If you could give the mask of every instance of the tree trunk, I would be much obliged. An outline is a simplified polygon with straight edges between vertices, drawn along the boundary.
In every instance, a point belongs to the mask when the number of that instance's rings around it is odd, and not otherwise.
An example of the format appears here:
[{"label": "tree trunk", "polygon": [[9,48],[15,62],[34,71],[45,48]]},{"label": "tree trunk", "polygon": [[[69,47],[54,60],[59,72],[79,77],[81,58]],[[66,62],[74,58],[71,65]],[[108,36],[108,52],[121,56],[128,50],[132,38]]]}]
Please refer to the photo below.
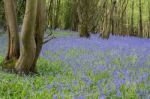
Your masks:
[{"label": "tree trunk", "polygon": [[[148,38],[150,38],[150,6],[148,6]],[[150,1],[148,1],[148,5],[150,5]]]},{"label": "tree trunk", "polygon": [[88,37],[86,38],[90,37],[90,35],[88,29],[88,20],[89,22],[88,17],[88,9],[87,4],[88,6],[88,1],[84,0],[78,0],[77,2],[78,6],[77,10],[79,21],[79,25],[78,29],[80,33],[80,37]]},{"label": "tree trunk", "polygon": [[56,0],[56,6],[57,4],[56,9],[56,13],[55,11],[56,14],[54,20],[54,29],[58,28],[59,26],[59,21],[60,9],[60,5],[61,1],[60,0]]},{"label": "tree trunk", "polygon": [[48,4],[49,2],[48,8],[48,12],[47,10],[48,14],[47,17],[48,15],[47,19],[48,18],[47,22],[48,20],[48,26],[49,28],[53,28],[53,17],[54,13],[53,15],[54,11],[52,10],[54,10],[53,6],[54,4],[54,0],[49,0]]},{"label": "tree trunk", "polygon": [[139,36],[142,37],[143,37],[143,25],[142,12],[142,5],[141,0],[139,0],[139,18],[140,16],[139,21]]},{"label": "tree trunk", "polygon": [[4,63],[3,68],[8,69],[13,69],[14,67],[14,63],[13,65],[14,61],[16,61],[19,57],[19,37],[17,27],[18,29],[17,22],[16,10],[15,5],[16,7],[15,2],[16,4],[15,0],[4,0],[5,14],[7,22],[8,38],[8,49],[6,57],[4,61]]},{"label": "tree trunk", "polygon": [[87,37],[87,39],[90,35],[89,36],[87,25],[81,24],[79,26],[80,37]]},{"label": "tree trunk", "polygon": [[45,27],[46,21],[46,0],[38,0],[38,5],[37,9],[38,13],[37,11],[36,23],[35,34],[36,50],[36,56],[35,56],[33,64],[31,68],[30,69],[31,72],[37,72],[36,65],[37,61],[41,51],[43,43],[44,33],[45,29],[46,25]]},{"label": "tree trunk", "polygon": [[16,64],[15,68],[17,73],[23,73],[28,74],[30,72],[30,68],[32,67],[36,54],[36,45],[34,36],[34,32],[36,20],[37,8],[37,0],[27,0],[26,3],[26,9],[24,18],[23,23],[22,32],[21,30],[20,46],[20,55],[19,59]]},{"label": "tree trunk", "polygon": [[131,11],[132,9],[131,20],[131,28],[130,35],[133,36],[134,36],[134,0],[132,0],[132,7]]},{"label": "tree trunk", "polygon": [[106,2],[105,9],[104,18],[105,16],[103,26],[103,30],[101,36],[103,39],[109,39],[110,34],[111,20],[112,13],[111,12],[112,4],[111,7],[107,9],[108,5],[107,7],[108,3],[109,2]]}]

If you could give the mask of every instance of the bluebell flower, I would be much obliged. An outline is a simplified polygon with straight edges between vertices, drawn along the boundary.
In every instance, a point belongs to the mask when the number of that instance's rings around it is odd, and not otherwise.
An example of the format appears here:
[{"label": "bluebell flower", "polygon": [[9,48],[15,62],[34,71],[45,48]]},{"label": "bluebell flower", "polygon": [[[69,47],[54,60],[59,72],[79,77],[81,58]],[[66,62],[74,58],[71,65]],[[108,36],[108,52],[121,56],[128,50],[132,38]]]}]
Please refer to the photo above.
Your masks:
[{"label": "bluebell flower", "polygon": [[[116,87],[116,93],[119,97],[121,92],[117,91],[118,90],[119,90],[121,85],[123,84],[129,86],[131,86],[133,83],[138,84],[141,82],[143,82],[145,86],[149,86],[148,78],[150,74],[149,72],[145,72],[143,71],[148,71],[150,68],[149,60],[150,46],[150,40],[148,39],[143,39],[132,37],[113,36],[111,35],[109,40],[104,40],[100,38],[98,38],[98,35],[94,35],[89,39],[83,38],[79,38],[76,33],[76,35],[73,34],[73,36],[65,37],[60,37],[51,41],[44,45],[41,53],[41,57],[43,57],[51,61],[56,61],[58,60],[64,63],[66,65],[62,65],[62,70],[64,66],[65,68],[65,73],[69,72],[68,71],[68,68],[71,69],[74,77],[77,78],[76,81],[72,81],[73,86],[74,85],[79,85],[78,81],[81,80],[85,82],[86,86],[86,87],[92,84],[96,84],[97,87],[99,91],[99,94],[103,94],[104,90],[103,86],[106,86],[110,84],[110,90],[112,87],[112,89]],[[104,80],[100,80],[96,82],[94,81],[93,81],[92,77],[97,75],[99,72],[103,71],[107,71],[107,69],[109,74],[110,72],[110,77],[104,79],[111,79],[111,81],[109,82],[104,82]],[[65,86],[61,86],[61,84],[54,83],[55,86],[59,89],[65,88],[69,90],[72,90],[72,88],[69,84],[69,83]],[[79,89],[86,93],[88,91],[87,90],[84,86],[83,89]],[[86,74],[90,71],[94,74],[90,73],[90,77]],[[58,77],[56,76],[57,80],[63,76]],[[135,62],[132,58],[133,56],[133,59],[135,55]],[[105,97],[110,94],[105,94],[104,97]],[[47,88],[51,88],[51,86],[47,86]],[[111,94],[111,89],[110,92]],[[104,99],[106,98],[101,98]]]},{"label": "bluebell flower", "polygon": [[73,79],[73,84],[74,86],[78,86],[78,81],[74,80]]},{"label": "bluebell flower", "polygon": [[54,86],[50,84],[46,86],[49,90],[50,89]]},{"label": "bluebell flower", "polygon": [[106,96],[104,94],[100,96],[99,95],[98,99],[106,99]]},{"label": "bluebell flower", "polygon": [[57,95],[53,95],[53,99],[58,99]]},{"label": "bluebell flower", "polygon": [[85,96],[81,95],[80,94],[79,99],[86,99]]},{"label": "bluebell flower", "polygon": [[122,95],[120,91],[121,90],[117,90],[116,96],[121,97]]}]

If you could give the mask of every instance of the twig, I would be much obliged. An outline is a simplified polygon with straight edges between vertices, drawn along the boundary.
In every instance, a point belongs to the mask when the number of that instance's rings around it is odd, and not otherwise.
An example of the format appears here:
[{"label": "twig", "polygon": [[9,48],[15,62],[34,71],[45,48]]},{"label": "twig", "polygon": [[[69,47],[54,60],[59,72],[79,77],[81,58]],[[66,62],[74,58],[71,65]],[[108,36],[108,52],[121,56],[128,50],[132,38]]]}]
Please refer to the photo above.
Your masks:
[{"label": "twig", "polygon": [[49,42],[51,40],[57,38],[53,36],[54,37],[49,38],[49,39],[44,41],[43,44],[45,44]]}]

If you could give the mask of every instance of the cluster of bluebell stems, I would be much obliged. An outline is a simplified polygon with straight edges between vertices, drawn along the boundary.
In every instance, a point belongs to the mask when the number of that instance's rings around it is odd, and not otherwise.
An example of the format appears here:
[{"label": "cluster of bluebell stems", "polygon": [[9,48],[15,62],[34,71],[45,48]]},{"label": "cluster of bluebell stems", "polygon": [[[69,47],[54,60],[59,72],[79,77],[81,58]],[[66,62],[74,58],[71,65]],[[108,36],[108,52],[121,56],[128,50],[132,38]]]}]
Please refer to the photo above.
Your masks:
[{"label": "cluster of bluebell stems", "polygon": [[[111,36],[109,40],[105,40],[98,37],[98,35],[92,35],[90,39],[84,38],[79,38],[77,35],[73,36],[57,38],[51,41],[44,46],[41,55],[50,60],[55,61],[60,60],[64,62],[64,63],[68,65],[68,68],[72,68],[73,75],[78,78],[77,79],[72,81],[75,86],[78,85],[80,80],[82,80],[87,86],[91,86],[92,84],[96,84],[97,88],[99,91],[100,96],[98,97],[101,99],[105,99],[105,97],[110,95],[115,89],[116,93],[116,96],[120,97],[124,94],[121,91],[121,86],[124,85],[127,87],[129,87],[143,83],[146,88],[149,87],[150,83],[150,50],[150,40],[148,39],[142,39],[134,37]],[[136,94],[139,96],[143,96],[148,97],[150,94],[150,90],[148,89],[138,89],[137,87]],[[104,72],[107,72],[109,76],[101,79],[92,80],[94,79],[90,78]],[[82,95],[77,98],[83,99],[87,96],[86,95]],[[47,88],[51,88],[54,86],[52,85],[48,85]],[[88,75],[89,71],[92,73],[91,76]],[[107,92],[103,91],[107,89]],[[86,94],[86,90],[84,90],[85,92]],[[92,94],[92,89],[91,92]],[[58,96],[53,96],[56,97]]]}]

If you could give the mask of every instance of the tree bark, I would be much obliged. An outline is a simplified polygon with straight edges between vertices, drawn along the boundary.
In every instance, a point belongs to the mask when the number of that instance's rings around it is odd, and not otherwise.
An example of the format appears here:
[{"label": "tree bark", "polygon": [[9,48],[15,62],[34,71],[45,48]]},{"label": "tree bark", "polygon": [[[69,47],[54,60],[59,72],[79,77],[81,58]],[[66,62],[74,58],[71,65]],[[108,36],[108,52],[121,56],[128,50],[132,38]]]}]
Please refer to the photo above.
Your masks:
[{"label": "tree bark", "polygon": [[31,72],[37,72],[36,65],[37,61],[41,51],[43,43],[44,33],[46,27],[45,23],[46,25],[46,0],[38,0],[38,5],[37,9],[38,13],[37,11],[36,23],[35,34],[36,50],[36,56],[35,56],[33,64],[31,68],[30,69]]},{"label": "tree bark", "polygon": [[7,54],[3,63],[4,63],[4,64],[3,68],[8,69],[13,69],[14,67],[14,63],[13,65],[14,61],[16,61],[19,57],[19,40],[18,27],[17,23],[16,8],[16,4],[15,0],[4,0],[5,15],[6,17],[7,22],[8,38],[8,47]]},{"label": "tree bark", "polygon": [[34,59],[36,55],[36,45],[34,36],[34,32],[36,20],[37,8],[37,0],[26,0],[26,9],[24,19],[23,21],[23,25],[21,33],[20,42],[20,55],[19,59],[16,64],[15,68],[17,73],[23,73],[28,74],[30,72],[30,68],[32,67],[34,60]]},{"label": "tree bark", "polygon": [[111,10],[111,7],[107,9],[108,5],[108,3],[106,0],[105,11],[104,16],[103,29],[101,36],[103,39],[109,39],[110,33],[111,22],[110,24],[111,21],[111,14],[112,14],[110,10]]},{"label": "tree bark", "polygon": [[[150,6],[148,6],[148,38],[150,38]],[[150,1],[148,1],[148,5],[150,5]]]},{"label": "tree bark", "polygon": [[78,29],[80,33],[80,37],[88,37],[86,38],[90,37],[90,35],[88,29],[88,20],[89,22],[88,17],[88,4],[89,2],[85,0],[77,0],[78,7],[77,10],[79,21],[79,25]]},{"label": "tree bark", "polygon": [[143,37],[143,25],[142,12],[142,4],[141,0],[139,0],[139,37]]},{"label": "tree bark", "polygon": [[54,20],[54,29],[58,28],[59,26],[59,20],[60,10],[60,6],[61,0],[56,0],[56,13],[55,11],[56,14]]},{"label": "tree bark", "polygon": [[133,36],[134,36],[134,0],[132,0],[132,7],[131,11],[132,9],[131,20],[131,30],[130,33],[131,31],[130,35]]}]

